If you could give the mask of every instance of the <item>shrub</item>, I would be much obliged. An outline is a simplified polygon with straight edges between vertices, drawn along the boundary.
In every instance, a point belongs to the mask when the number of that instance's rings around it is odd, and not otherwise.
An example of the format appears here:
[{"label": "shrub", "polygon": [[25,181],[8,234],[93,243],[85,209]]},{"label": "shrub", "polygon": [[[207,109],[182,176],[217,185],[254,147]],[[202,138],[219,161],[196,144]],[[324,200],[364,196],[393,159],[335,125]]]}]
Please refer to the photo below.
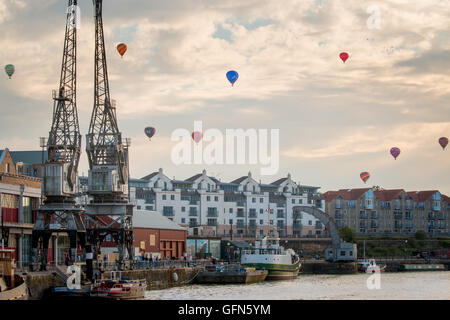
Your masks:
[{"label": "shrub", "polygon": [[423,231],[417,231],[415,234],[415,239],[420,240],[425,240],[427,238],[427,234]]}]

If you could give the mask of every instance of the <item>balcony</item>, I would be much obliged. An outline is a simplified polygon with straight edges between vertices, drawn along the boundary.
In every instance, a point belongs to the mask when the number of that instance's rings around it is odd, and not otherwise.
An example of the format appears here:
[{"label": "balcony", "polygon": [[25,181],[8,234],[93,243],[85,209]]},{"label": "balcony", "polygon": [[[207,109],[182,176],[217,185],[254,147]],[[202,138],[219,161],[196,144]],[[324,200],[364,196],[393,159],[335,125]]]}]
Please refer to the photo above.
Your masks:
[{"label": "balcony", "polygon": [[198,227],[198,224],[195,220],[194,222],[190,221],[189,223],[189,227]]},{"label": "balcony", "polygon": [[242,222],[243,223],[238,222],[236,225],[236,226],[238,229],[242,229],[245,228],[245,224]]},{"label": "balcony", "polygon": [[368,214],[360,214],[360,219],[368,219]]},{"label": "balcony", "polygon": [[198,205],[199,201],[197,200],[190,200],[189,203],[191,205]]},{"label": "balcony", "polygon": [[197,217],[198,216],[198,212],[196,211],[190,211],[189,214],[189,216],[193,216]]},{"label": "balcony", "polygon": [[277,213],[277,218],[282,219],[286,218],[285,217],[285,214],[283,213]]},{"label": "balcony", "polygon": [[244,202],[237,202],[236,206],[237,205],[239,207],[244,207],[245,206]]},{"label": "balcony", "polygon": [[213,221],[208,221],[207,224],[207,226],[217,226],[218,224],[217,225],[217,220],[211,220]]},{"label": "balcony", "polygon": [[340,213],[339,214],[335,214],[335,219],[344,219],[344,214]]},{"label": "balcony", "polygon": [[294,223],[293,226],[294,231],[295,230],[299,230],[302,229],[302,224],[300,223]]},{"label": "balcony", "polygon": [[216,212],[208,212],[207,215],[207,217],[218,217],[218,213]]},{"label": "balcony", "polygon": [[336,209],[342,209],[343,208],[343,204],[339,203],[336,203],[335,206]]},{"label": "balcony", "polygon": [[286,204],[284,203],[277,203],[276,206],[277,204],[277,208],[284,208]]},{"label": "balcony", "polygon": [[257,228],[257,224],[255,223],[249,223],[249,229],[252,229],[253,230]]},{"label": "balcony", "polygon": [[237,213],[237,217],[244,217],[244,212],[242,211],[238,211]]},{"label": "balcony", "polygon": [[252,211],[253,212],[249,212],[248,217],[251,218],[257,218],[257,213]]},{"label": "balcony", "polygon": [[401,220],[402,218],[402,214],[394,214],[394,219]]},{"label": "balcony", "polygon": [[163,212],[163,216],[168,217],[174,217],[175,215],[176,214],[172,211],[166,211],[168,212]]}]

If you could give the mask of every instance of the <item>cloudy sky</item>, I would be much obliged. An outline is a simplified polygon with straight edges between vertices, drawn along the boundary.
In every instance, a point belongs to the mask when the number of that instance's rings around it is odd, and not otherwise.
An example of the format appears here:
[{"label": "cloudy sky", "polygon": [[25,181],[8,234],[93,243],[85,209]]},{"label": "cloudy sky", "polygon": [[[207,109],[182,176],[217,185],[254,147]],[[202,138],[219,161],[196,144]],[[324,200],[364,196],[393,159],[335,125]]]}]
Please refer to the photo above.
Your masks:
[{"label": "cloudy sky", "polygon": [[[162,167],[168,176],[183,180],[205,169],[226,182],[251,172],[256,179],[269,183],[290,173],[297,182],[322,187],[322,191],[365,186],[359,177],[361,171],[370,171],[371,177],[367,184],[410,190],[436,189],[450,195],[450,149],[443,152],[438,143],[439,136],[450,136],[450,0],[393,0],[389,1],[325,0],[126,0],[107,0],[103,6],[111,97],[116,100],[120,131],[132,140],[130,160],[132,177],[139,178]],[[47,136],[50,126],[52,107],[51,91],[58,87],[67,1],[59,0],[0,0],[0,65],[15,64],[16,73],[11,81],[3,72],[0,78],[0,148],[7,147],[12,150],[38,150],[40,136]],[[171,160],[171,148],[177,144],[169,139],[176,128],[192,131],[195,120],[203,121],[203,128],[232,129],[280,129],[280,168],[276,176],[261,176],[259,165],[174,165]],[[78,104],[80,125],[83,137],[83,151],[93,105],[93,49],[94,32],[92,0],[80,0],[81,20],[78,42]],[[227,81],[224,74],[231,69],[239,72],[240,78],[233,88]],[[126,42],[130,48],[122,60],[114,49],[119,42]],[[380,10],[379,30],[366,21],[373,18],[373,6]],[[158,131],[151,142],[144,136],[143,129],[151,125]],[[394,145],[403,151],[396,161],[388,153]],[[86,155],[84,151],[79,172],[86,174],[88,169]],[[349,52],[350,57],[345,64],[338,58],[341,51]]]}]

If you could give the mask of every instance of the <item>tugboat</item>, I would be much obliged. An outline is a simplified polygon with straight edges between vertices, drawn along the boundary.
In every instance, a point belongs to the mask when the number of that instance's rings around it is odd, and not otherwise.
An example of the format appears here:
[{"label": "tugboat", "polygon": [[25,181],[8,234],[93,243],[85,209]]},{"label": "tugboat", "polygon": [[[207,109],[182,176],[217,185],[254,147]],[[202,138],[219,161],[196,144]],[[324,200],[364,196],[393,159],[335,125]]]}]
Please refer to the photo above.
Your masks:
[{"label": "tugboat", "polygon": [[258,269],[264,269],[268,271],[267,280],[278,280],[295,279],[298,275],[300,267],[300,260],[297,254],[291,249],[286,249],[279,245],[279,238],[274,238],[264,237],[261,241],[255,240],[255,248],[243,251],[241,257],[241,264],[247,267],[252,267]]},{"label": "tugboat", "polygon": [[245,268],[237,264],[231,265],[209,265],[205,266],[205,270],[199,271],[195,279],[197,283],[206,284],[233,284],[231,283],[248,284],[255,283],[264,281],[268,273],[268,270],[257,270],[254,268]]},{"label": "tugboat", "polygon": [[383,271],[385,271],[386,267],[386,265],[381,266],[377,266],[375,260],[376,259],[363,259],[363,260],[358,262],[358,270],[359,272],[374,273],[378,270],[382,272]]},{"label": "tugboat", "polygon": [[118,280],[114,279],[110,280],[96,280],[91,288],[90,295],[91,297],[100,298],[120,300],[128,299],[143,299],[145,296],[145,292],[147,288],[147,284],[146,280],[131,280],[125,277],[123,277]]},{"label": "tugboat", "polygon": [[21,276],[15,274],[15,261],[14,256],[15,250],[6,248],[0,248],[0,301],[5,300],[28,300],[28,291],[27,286],[24,280]]}]

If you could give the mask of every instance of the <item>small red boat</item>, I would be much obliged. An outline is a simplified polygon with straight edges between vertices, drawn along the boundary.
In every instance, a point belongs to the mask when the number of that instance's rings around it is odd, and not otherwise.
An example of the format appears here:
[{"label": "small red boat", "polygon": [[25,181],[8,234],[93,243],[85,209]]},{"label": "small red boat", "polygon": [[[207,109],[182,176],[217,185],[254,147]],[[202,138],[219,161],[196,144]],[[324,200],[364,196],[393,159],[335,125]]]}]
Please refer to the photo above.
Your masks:
[{"label": "small red boat", "polygon": [[125,299],[142,299],[145,297],[145,293],[147,286],[146,280],[136,280],[122,279],[120,280],[108,280],[96,281],[92,286],[90,294],[91,297],[95,297],[120,300]]}]

